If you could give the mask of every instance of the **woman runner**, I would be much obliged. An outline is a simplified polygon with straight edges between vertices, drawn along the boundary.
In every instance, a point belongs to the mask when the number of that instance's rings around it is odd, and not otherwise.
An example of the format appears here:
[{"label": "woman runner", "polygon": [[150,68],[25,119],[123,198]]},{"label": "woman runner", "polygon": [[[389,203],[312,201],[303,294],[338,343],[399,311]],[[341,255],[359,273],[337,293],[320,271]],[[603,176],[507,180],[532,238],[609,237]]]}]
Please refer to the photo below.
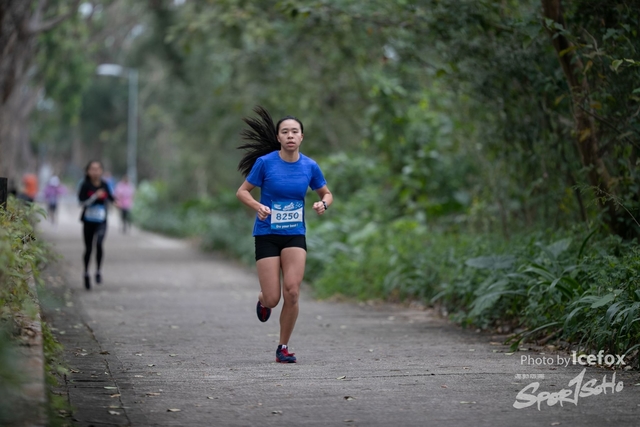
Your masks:
[{"label": "woman runner", "polygon": [[[305,195],[309,187],[319,195],[320,201],[313,203],[313,209],[321,216],[332,203],[333,198],[320,169],[316,162],[300,153],[300,146],[303,139],[303,126],[300,120],[292,116],[283,117],[275,126],[268,112],[258,106],[254,111],[259,114],[260,119],[243,119],[252,128],[242,132],[243,137],[251,142],[238,148],[247,150],[239,165],[239,170],[247,177],[237,192],[238,199],[257,212],[253,233],[255,240],[255,256],[261,290],[259,294],[256,309],[259,320],[266,323],[271,313],[271,309],[277,306],[282,294],[284,302],[280,318],[280,336],[276,354],[276,361],[282,363],[296,363],[295,353],[289,353],[288,344],[298,316],[298,299],[306,261],[306,248],[304,210]],[[262,188],[259,202],[249,193],[256,187]],[[280,284],[281,271],[283,279]]]},{"label": "woman runner", "polygon": [[91,282],[89,272],[89,266],[94,240],[96,247],[96,262],[97,266],[95,276],[96,283],[100,284],[102,280],[101,273],[101,265],[103,254],[103,243],[107,228],[107,200],[114,201],[114,198],[106,182],[102,179],[103,169],[101,162],[93,160],[89,162],[84,170],[86,174],[79,191],[78,198],[83,208],[81,220],[84,224],[83,230],[85,250],[84,257],[84,283],[87,290],[91,289]]}]

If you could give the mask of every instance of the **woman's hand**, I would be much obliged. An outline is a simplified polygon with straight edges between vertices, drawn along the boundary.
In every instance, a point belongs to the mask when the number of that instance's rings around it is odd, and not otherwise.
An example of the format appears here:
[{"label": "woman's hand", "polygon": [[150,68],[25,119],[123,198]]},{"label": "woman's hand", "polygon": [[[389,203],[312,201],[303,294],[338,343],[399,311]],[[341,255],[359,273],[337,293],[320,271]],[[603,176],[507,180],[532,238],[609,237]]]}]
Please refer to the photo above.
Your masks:
[{"label": "woman's hand", "polygon": [[105,198],[107,194],[105,190],[101,188],[96,191],[96,193],[95,193],[98,199],[103,199]]},{"label": "woman's hand", "polygon": [[271,212],[270,208],[266,206],[261,204],[258,209],[257,211],[258,217],[259,219],[264,221],[271,213]]},{"label": "woman's hand", "polygon": [[318,213],[316,214],[321,215],[326,211],[324,203],[321,201],[318,202],[315,202],[313,205],[313,209]]}]

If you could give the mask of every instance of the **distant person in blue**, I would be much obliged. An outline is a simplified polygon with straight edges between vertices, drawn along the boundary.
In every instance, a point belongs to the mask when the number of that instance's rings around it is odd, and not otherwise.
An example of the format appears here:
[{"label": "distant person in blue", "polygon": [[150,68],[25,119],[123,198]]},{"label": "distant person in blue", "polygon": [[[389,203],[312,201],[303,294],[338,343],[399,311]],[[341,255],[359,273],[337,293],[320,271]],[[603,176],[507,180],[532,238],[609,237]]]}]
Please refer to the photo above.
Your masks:
[{"label": "distant person in blue", "polygon": [[[280,338],[275,361],[282,363],[296,363],[295,354],[289,352],[288,346],[298,315],[299,308],[298,299],[306,263],[305,214],[304,203],[308,187],[316,192],[320,199],[312,205],[318,215],[322,215],[332,203],[333,199],[320,168],[314,160],[300,153],[300,146],[304,136],[302,122],[293,116],[287,116],[274,125],[269,112],[258,106],[254,111],[259,114],[260,119],[247,118],[243,120],[252,128],[242,132],[242,136],[249,142],[238,148],[247,150],[239,165],[239,170],[247,177],[236,193],[240,201],[257,212],[253,233],[255,240],[255,258],[261,290],[256,307],[258,319],[266,323],[271,313],[271,309],[277,306],[282,294],[284,302],[280,318]],[[260,202],[256,200],[250,193],[256,186],[261,188]],[[283,279],[280,283],[281,272]]]}]

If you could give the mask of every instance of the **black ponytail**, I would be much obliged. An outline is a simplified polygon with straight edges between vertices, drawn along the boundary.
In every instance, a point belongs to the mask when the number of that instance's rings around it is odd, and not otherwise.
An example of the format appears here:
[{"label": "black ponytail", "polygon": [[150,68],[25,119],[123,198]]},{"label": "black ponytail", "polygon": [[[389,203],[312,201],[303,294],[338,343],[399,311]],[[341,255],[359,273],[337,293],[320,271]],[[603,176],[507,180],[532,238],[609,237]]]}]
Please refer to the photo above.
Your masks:
[{"label": "black ponytail", "polygon": [[277,131],[272,119],[267,110],[260,106],[256,106],[253,111],[258,114],[259,118],[253,118],[247,117],[243,118],[244,122],[249,125],[250,129],[246,129],[241,132],[242,139],[249,141],[238,147],[238,148],[246,151],[239,163],[238,169],[246,177],[250,172],[258,158],[274,151],[280,150],[281,146],[277,139]]}]

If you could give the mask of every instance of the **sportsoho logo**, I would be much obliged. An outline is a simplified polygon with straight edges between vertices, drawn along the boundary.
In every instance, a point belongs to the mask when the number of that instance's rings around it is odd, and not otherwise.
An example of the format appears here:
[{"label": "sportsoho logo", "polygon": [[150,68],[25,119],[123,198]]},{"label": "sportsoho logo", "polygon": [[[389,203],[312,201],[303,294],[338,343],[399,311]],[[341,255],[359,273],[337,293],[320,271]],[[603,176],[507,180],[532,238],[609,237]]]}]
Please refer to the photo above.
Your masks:
[{"label": "sportsoho logo", "polygon": [[[615,371],[608,382],[606,374],[600,383],[597,379],[591,379],[585,382],[586,367],[579,374],[568,382],[568,387],[555,392],[539,391],[540,382],[533,382],[524,387],[517,395],[513,407],[517,409],[522,409],[537,404],[537,409],[541,411],[541,403],[546,402],[547,406],[553,406],[559,403],[563,407],[565,402],[578,406],[579,399],[608,393],[613,394],[623,391],[624,385],[622,381],[616,382],[616,375]],[[555,358],[551,357],[534,357],[526,355],[521,356],[521,364],[533,366],[547,365],[566,366],[573,362],[573,365],[591,366],[598,365],[612,366],[617,365],[625,365],[624,356],[605,354],[602,350],[596,354],[578,354],[574,351],[570,357],[563,357],[559,355]]]}]

